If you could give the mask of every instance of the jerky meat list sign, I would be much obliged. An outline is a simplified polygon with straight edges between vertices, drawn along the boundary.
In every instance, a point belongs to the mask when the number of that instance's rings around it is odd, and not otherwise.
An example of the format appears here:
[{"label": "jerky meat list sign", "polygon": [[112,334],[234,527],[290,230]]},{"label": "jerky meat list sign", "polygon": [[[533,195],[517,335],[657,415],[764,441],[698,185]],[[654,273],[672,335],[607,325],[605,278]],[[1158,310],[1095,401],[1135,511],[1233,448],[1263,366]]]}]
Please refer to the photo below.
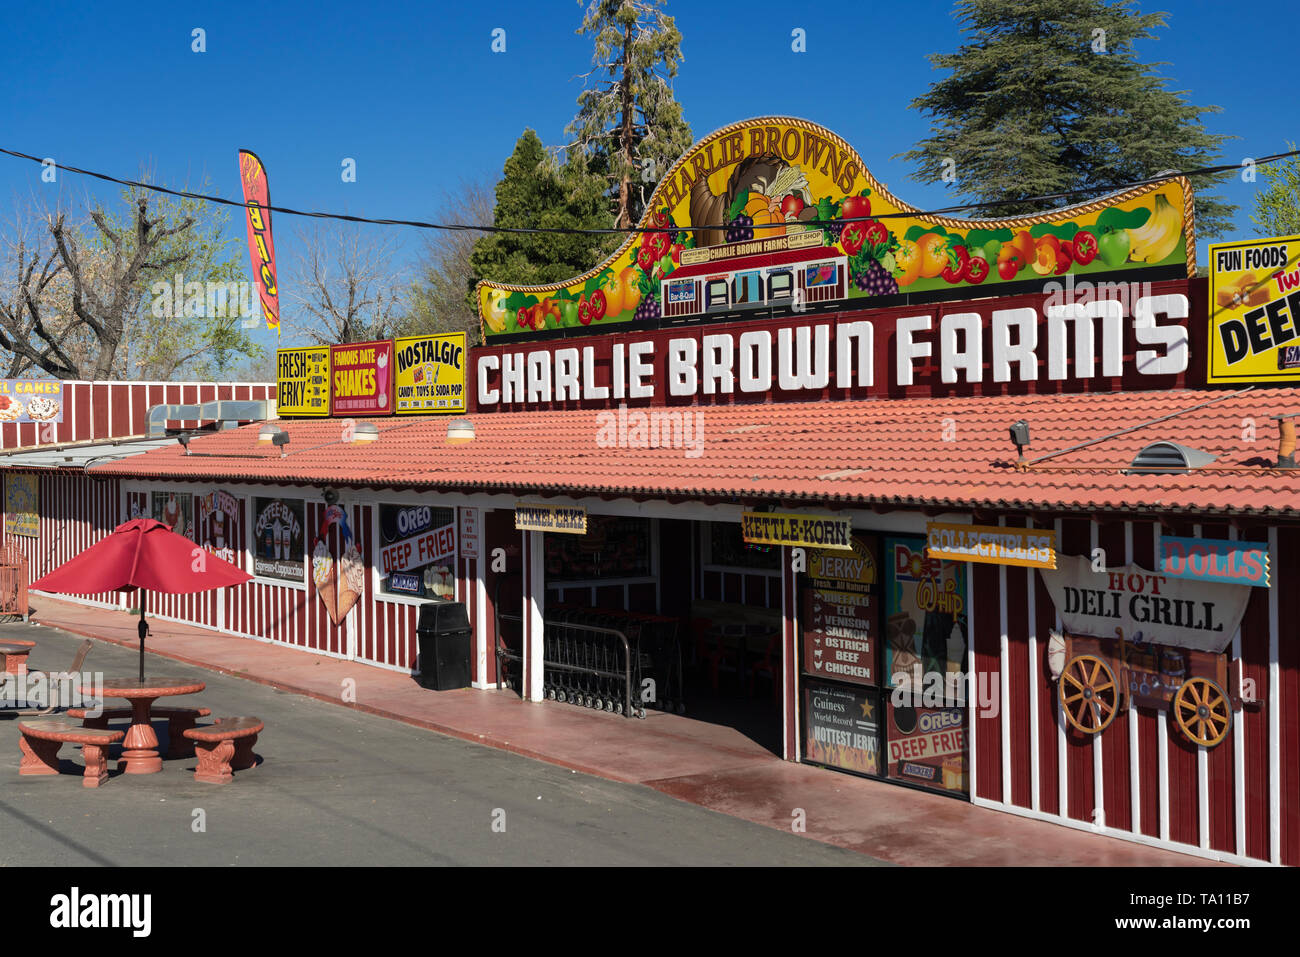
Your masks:
[{"label": "jerky meat list sign", "polygon": [[806,674],[858,684],[873,685],[878,684],[874,670],[874,637],[877,608],[872,592],[877,581],[877,569],[874,557],[863,538],[855,537],[851,552],[816,550],[810,556],[808,577],[800,595],[800,621],[803,640],[803,669]]}]

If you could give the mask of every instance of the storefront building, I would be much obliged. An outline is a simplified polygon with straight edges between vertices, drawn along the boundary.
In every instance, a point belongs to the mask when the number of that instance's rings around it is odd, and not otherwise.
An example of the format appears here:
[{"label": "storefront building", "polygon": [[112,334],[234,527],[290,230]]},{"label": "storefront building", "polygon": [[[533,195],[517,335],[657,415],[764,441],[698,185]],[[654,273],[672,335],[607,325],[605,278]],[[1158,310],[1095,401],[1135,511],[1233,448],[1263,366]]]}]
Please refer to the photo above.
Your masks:
[{"label": "storefront building", "polygon": [[[1190,186],[1178,179],[1023,221],[970,223],[917,215],[878,186],[846,143],[805,121],[764,118],[702,139],[663,179],[641,233],[589,275],[544,289],[485,285],[480,293],[488,345],[473,350],[447,336],[282,353],[279,421],[211,432],[81,469],[65,480],[107,490],[117,517],[158,516],[255,576],[225,593],[168,599],[160,615],[403,672],[417,670],[417,612],[425,601],[463,601],[473,629],[472,686],[510,689],[544,706],[663,711],[741,727],[780,757],[950,795],[989,808],[1205,857],[1244,863],[1300,864],[1300,649],[1284,598],[1300,587],[1300,482],[1289,415],[1300,413],[1287,354],[1288,301],[1248,304],[1239,338],[1194,270]],[[79,519],[42,498],[38,522],[58,530]],[[810,221],[874,216],[861,230],[801,228]],[[1278,355],[1239,377],[1228,366],[1271,348]],[[684,223],[728,225],[689,244]]]}]

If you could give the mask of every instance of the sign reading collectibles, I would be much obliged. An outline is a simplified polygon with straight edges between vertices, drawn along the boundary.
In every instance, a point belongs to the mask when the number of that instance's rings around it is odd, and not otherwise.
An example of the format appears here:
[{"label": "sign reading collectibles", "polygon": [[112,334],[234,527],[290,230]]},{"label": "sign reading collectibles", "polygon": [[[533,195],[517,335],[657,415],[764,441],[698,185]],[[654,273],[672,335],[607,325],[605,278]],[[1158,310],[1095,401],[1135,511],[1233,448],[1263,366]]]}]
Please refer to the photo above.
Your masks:
[{"label": "sign reading collectibles", "polygon": [[1057,571],[1039,570],[1066,629],[1073,634],[1110,638],[1121,628],[1125,638],[1144,642],[1218,653],[1223,652],[1237,630],[1251,594],[1250,585],[1234,585],[1169,577],[1131,565],[1093,572],[1089,558],[1082,556],[1061,556]]},{"label": "sign reading collectibles", "polygon": [[927,556],[938,559],[1053,569],[1057,567],[1056,532],[1043,529],[939,523],[932,522],[927,524]]},{"label": "sign reading collectibles", "polygon": [[830,549],[851,550],[850,538],[851,520],[831,517],[765,512],[743,512],[742,517],[742,534],[745,542],[757,544],[803,546]]},{"label": "sign reading collectibles", "polygon": [[460,413],[466,412],[465,387],[465,359],[467,351],[467,333],[461,332],[451,334],[400,338],[395,341],[396,365],[395,379],[396,409],[397,414]]},{"label": "sign reading collectibles", "polygon": [[1300,382],[1300,235],[1210,246],[1210,332],[1208,382]]},{"label": "sign reading collectibles", "polygon": [[328,416],[330,412],[330,346],[314,346],[310,347],[277,350],[277,415],[282,416]]}]

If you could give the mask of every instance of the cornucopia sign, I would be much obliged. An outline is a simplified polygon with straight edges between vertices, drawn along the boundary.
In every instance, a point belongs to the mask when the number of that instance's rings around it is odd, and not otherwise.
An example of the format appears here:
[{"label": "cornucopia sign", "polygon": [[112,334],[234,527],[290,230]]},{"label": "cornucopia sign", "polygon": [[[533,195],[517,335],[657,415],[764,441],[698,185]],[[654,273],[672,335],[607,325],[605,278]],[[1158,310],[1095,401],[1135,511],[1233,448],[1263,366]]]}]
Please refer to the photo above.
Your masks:
[{"label": "cornucopia sign", "polygon": [[1041,214],[999,219],[963,219],[925,214],[894,196],[871,175],[859,155],[836,134],[807,120],[768,116],[733,124],[704,137],[673,165],[655,189],[639,228],[605,261],[574,280],[542,286],[511,285],[509,276],[489,276],[476,290],[485,341],[568,329],[592,331],[628,324],[643,327],[763,309],[764,315],[852,305],[892,305],[909,297],[935,299],[1012,294],[1062,274],[1143,279],[1175,278],[1196,274],[1192,188],[1184,177],[1174,177]]}]

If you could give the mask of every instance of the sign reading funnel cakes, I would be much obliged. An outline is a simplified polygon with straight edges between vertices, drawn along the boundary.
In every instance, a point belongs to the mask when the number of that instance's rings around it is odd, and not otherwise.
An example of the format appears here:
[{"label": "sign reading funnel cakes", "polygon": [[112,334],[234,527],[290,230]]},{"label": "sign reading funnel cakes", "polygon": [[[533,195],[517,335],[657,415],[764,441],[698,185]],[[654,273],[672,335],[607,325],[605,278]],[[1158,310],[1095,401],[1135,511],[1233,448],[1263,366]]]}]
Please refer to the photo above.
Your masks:
[{"label": "sign reading funnel cakes", "polygon": [[61,422],[63,415],[63,383],[58,380],[26,379],[0,379],[0,422]]}]

